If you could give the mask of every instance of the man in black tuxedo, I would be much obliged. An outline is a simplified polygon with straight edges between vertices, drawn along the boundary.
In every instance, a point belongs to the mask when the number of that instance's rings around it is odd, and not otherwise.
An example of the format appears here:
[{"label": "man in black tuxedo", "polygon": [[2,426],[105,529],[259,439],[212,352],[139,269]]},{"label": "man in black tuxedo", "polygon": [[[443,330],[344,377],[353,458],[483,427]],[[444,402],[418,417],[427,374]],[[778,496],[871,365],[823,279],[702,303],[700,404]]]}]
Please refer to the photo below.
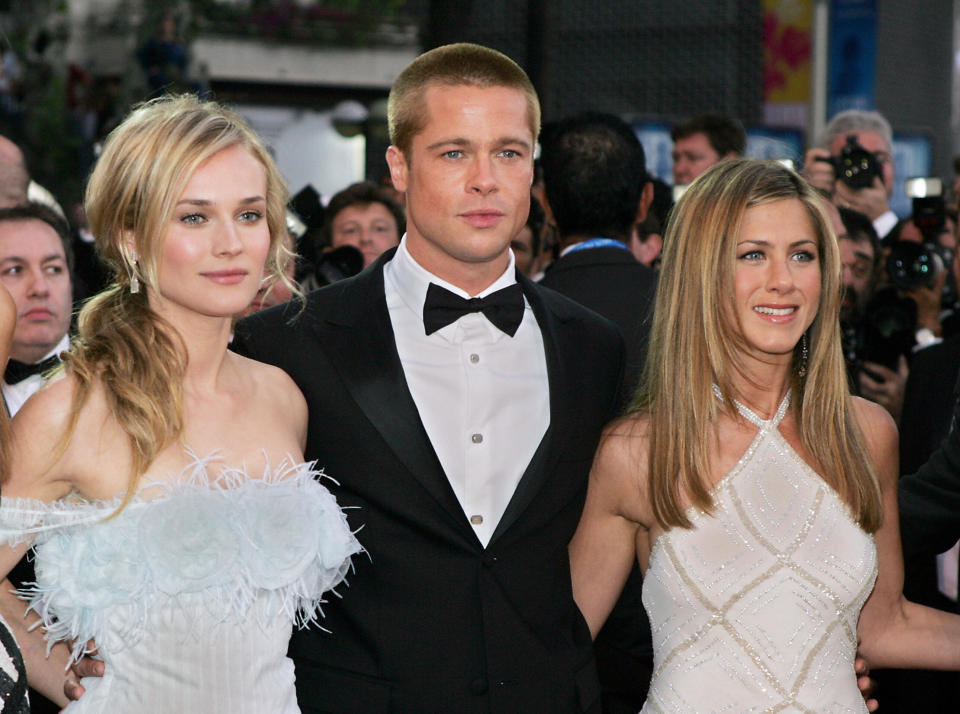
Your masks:
[{"label": "man in black tuxedo", "polygon": [[258,313],[238,324],[235,343],[243,353],[286,369],[304,391],[310,410],[306,457],[317,460],[338,483],[331,486],[370,557],[357,559],[347,587],[324,607],[324,626],[295,633],[289,650],[295,662],[299,704],[305,713],[597,712],[599,695],[589,633],[572,597],[567,547],[582,509],[588,472],[603,423],[612,416],[623,360],[623,344],[613,325],[563,297],[532,284],[516,271],[508,244],[526,220],[540,107],[532,86],[520,67],[499,53],[473,44],[441,47],[419,57],[399,75],[388,100],[391,142],[387,157],[394,186],[406,194],[407,232],[400,245],[359,275],[310,294],[301,313],[295,304]]},{"label": "man in black tuxedo", "polygon": [[[646,352],[650,316],[656,283],[656,272],[637,261],[628,246],[635,223],[645,220],[654,190],[646,175],[644,149],[630,127],[618,117],[605,114],[585,114],[558,122],[542,140],[542,163],[548,214],[557,227],[561,249],[560,256],[548,269],[541,282],[618,324],[625,340],[627,361],[620,402],[626,404],[636,387]],[[603,694],[603,714],[634,714],[643,706],[652,673],[653,653],[648,619],[641,601],[642,578],[636,563],[618,602],[596,640],[596,653]]]}]

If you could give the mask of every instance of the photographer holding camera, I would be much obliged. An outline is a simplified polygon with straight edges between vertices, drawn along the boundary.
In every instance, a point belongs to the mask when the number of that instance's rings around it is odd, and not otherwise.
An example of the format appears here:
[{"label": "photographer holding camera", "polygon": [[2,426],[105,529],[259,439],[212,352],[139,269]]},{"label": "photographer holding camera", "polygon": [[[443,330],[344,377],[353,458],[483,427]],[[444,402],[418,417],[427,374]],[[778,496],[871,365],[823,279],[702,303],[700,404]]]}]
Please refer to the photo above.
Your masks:
[{"label": "photographer holding camera", "polygon": [[853,334],[845,329],[845,336],[854,334],[854,339],[846,342],[848,362],[861,395],[883,405],[899,420],[905,378],[908,374],[907,363],[918,352],[938,343],[951,332],[948,315],[956,303],[955,242],[952,219],[946,213],[938,179],[912,179],[907,182],[936,182],[935,195],[929,193],[930,186],[913,198],[913,216],[897,224],[888,236],[884,263],[888,283],[867,301],[857,328]]},{"label": "photographer holding camera", "polygon": [[826,127],[819,147],[807,150],[802,175],[813,185],[829,194],[836,205],[856,210],[868,216],[882,240],[897,223],[897,217],[890,208],[889,201],[894,185],[894,166],[892,158],[892,131],[889,123],[879,112],[854,110],[849,110],[835,115]]}]

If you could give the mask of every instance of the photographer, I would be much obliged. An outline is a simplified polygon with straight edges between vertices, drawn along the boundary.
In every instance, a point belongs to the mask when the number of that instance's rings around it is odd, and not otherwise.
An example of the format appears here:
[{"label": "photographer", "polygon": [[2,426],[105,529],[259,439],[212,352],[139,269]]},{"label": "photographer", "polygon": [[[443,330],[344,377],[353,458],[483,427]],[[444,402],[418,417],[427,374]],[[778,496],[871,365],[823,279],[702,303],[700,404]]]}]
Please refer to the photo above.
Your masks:
[{"label": "photographer", "polygon": [[[833,117],[825,129],[819,147],[807,150],[802,173],[811,184],[829,194],[836,205],[857,210],[870,218],[879,237],[883,239],[897,222],[897,217],[890,208],[889,201],[894,185],[894,166],[892,158],[892,132],[889,122],[879,113],[870,111],[848,110]],[[841,166],[844,158],[853,156],[857,168],[851,176],[842,176]],[[859,170],[861,160],[865,160],[868,168]]]},{"label": "photographer", "polygon": [[955,219],[945,211],[942,196],[934,196],[927,199],[914,199],[914,212],[911,217],[899,223],[889,236],[899,242],[905,242],[923,246],[922,251],[915,248],[900,260],[921,260],[921,265],[929,263],[930,276],[927,280],[916,279],[917,286],[909,291],[909,295],[917,304],[917,333],[918,349],[923,348],[957,332],[957,279]]},{"label": "photographer", "polygon": [[[887,289],[875,294],[881,270],[882,258],[879,241],[872,223],[866,215],[840,206],[838,210],[843,230],[838,232],[842,271],[842,293],[840,317],[845,355],[851,386],[854,392],[883,406],[898,420],[901,412],[904,390],[908,372],[905,354],[912,349],[916,309],[894,290]],[[891,332],[890,325],[903,323],[902,339],[897,338],[897,331]]]},{"label": "photographer", "polygon": [[890,234],[885,264],[889,285],[878,291],[867,305],[862,323],[857,332],[855,365],[860,366],[855,379],[863,396],[882,404],[899,420],[903,398],[904,379],[908,374],[907,363],[914,354],[940,342],[945,333],[943,307],[954,305],[956,298],[956,278],[951,273],[955,266],[954,253],[955,242],[950,221],[944,213],[942,197],[914,198],[914,217],[898,224]]}]

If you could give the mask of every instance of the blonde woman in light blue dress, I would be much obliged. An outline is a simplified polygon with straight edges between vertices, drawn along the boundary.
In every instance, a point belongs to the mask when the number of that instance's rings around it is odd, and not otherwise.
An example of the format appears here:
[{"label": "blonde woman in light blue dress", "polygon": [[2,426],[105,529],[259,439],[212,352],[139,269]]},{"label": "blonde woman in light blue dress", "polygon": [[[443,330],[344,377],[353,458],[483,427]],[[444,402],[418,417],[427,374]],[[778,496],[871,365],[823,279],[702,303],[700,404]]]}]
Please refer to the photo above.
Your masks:
[{"label": "blonde woman in light blue dress", "polygon": [[29,679],[63,705],[63,686],[73,676],[65,665],[82,657],[95,642],[104,676],[84,678],[66,712],[217,712],[247,714],[298,712],[292,663],[285,654],[292,626],[316,624],[325,594],[342,581],[359,546],[331,494],[321,485],[314,465],[302,463],[307,417],[303,396],[284,372],[228,352],[232,318],[249,304],[264,279],[275,279],[284,264],[285,186],[265,148],[237,114],[186,96],[156,100],[137,109],[110,135],[87,188],[86,209],[101,254],[115,272],[116,284],[86,304],[62,374],[27,402],[13,423],[14,448],[0,503],[0,569],[9,570],[31,543],[36,547],[37,582],[21,593],[43,626],[27,633],[23,602],[6,600],[2,611],[24,643]]}]

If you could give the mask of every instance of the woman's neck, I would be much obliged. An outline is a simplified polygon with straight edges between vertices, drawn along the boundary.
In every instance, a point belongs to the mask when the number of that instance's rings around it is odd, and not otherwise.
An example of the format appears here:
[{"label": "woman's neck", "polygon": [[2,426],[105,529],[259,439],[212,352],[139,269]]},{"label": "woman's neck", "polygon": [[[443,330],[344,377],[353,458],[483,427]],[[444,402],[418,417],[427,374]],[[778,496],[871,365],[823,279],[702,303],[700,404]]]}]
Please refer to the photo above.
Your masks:
[{"label": "woman's neck", "polygon": [[784,397],[791,385],[791,376],[789,366],[775,365],[763,365],[764,369],[754,369],[748,375],[735,374],[733,384],[739,401],[762,418],[769,419],[776,413]]},{"label": "woman's neck", "polygon": [[210,316],[167,303],[153,307],[155,312],[174,328],[182,340],[186,350],[187,360],[184,378],[184,388],[189,392],[207,392],[216,390],[227,354],[233,320],[228,317]]}]

